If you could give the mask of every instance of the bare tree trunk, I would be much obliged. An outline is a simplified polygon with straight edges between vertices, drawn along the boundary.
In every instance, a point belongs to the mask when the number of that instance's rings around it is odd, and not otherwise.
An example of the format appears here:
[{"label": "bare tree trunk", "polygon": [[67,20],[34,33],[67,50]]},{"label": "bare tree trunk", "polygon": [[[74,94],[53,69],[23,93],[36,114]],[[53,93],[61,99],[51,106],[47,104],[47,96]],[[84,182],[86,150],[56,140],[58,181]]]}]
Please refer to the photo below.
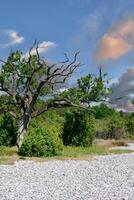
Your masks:
[{"label": "bare tree trunk", "polygon": [[25,102],[29,104],[27,105],[26,103],[26,109],[24,111],[23,118],[20,124],[19,131],[18,129],[17,144],[18,148],[19,148],[21,147],[25,136],[27,131],[27,129],[29,125],[31,118],[31,116],[32,110],[34,106],[37,99],[37,97],[34,99],[33,99],[30,97],[31,98],[30,101],[31,102]]},{"label": "bare tree trunk", "polygon": [[27,131],[27,129],[29,125],[30,120],[30,116],[28,114],[24,114],[23,118],[20,124],[19,131],[18,129],[17,143],[18,148],[20,148],[22,144]]}]

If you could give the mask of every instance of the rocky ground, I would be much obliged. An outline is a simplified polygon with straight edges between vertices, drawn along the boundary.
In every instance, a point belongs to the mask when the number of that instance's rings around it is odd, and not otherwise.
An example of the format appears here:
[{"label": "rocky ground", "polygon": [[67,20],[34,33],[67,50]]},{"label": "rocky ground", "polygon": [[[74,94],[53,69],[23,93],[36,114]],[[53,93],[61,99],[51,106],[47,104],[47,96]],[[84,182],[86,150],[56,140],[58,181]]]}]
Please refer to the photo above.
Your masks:
[{"label": "rocky ground", "polygon": [[20,161],[15,163],[15,165],[0,165],[0,200],[66,200],[134,200],[134,155],[132,152],[131,154],[100,156],[92,160],[85,161],[77,160],[56,161],[56,160],[38,163],[31,161]]}]

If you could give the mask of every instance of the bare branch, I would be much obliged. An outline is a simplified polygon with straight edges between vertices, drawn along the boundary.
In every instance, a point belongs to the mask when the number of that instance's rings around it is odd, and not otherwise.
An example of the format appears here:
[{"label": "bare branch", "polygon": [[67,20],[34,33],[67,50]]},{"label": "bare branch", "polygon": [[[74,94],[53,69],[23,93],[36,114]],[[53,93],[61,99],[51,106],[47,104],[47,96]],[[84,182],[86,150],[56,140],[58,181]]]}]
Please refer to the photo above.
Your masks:
[{"label": "bare branch", "polygon": [[102,66],[100,66],[99,69],[99,76],[101,82],[102,80]]},{"label": "bare branch", "polygon": [[54,99],[53,101],[46,103],[48,104],[44,107],[46,108],[44,108],[38,112],[34,113],[33,112],[32,118],[39,116],[45,112],[47,112],[49,109],[54,108],[70,107],[75,107],[83,109],[86,109],[87,111],[87,108],[83,106],[75,104],[68,100],[69,99],[63,98],[65,99]]},{"label": "bare branch", "polygon": [[5,108],[1,108],[0,111],[1,114],[3,114],[7,112],[13,116],[11,117],[17,118],[17,116],[15,112],[11,111],[10,110]]},{"label": "bare branch", "polygon": [[48,107],[45,108],[38,112],[34,113],[33,112],[32,118],[39,116],[45,112],[48,111]]},{"label": "bare branch", "polygon": [[29,54],[28,63],[32,70],[33,70],[33,65],[32,67],[31,60],[32,56],[31,52],[35,46],[37,42],[36,40],[35,40],[32,46],[29,51]]},{"label": "bare branch", "polygon": [[40,58],[38,48],[39,50],[38,44],[35,49],[36,50],[37,60],[38,64],[40,65]]},{"label": "bare branch", "polygon": [[[63,71],[62,71],[58,73],[53,73],[49,78],[49,84],[53,85],[60,84],[61,82],[61,84],[65,82],[68,78],[74,71],[77,67],[81,66],[81,63],[77,63],[79,64],[76,64],[70,67],[69,71],[68,72],[68,68],[67,66],[67,71],[64,71],[64,74]],[[64,78],[61,80],[59,79]]]},{"label": "bare branch", "polygon": [[4,63],[5,65],[6,63],[6,61],[5,61],[1,59],[0,58],[0,62]]}]

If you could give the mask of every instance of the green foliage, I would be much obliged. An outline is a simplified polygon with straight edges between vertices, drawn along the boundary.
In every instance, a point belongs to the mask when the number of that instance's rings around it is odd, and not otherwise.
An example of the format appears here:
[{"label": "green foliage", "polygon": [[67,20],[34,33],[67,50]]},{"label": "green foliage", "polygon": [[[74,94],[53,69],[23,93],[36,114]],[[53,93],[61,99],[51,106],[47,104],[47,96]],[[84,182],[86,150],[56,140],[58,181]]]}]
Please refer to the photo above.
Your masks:
[{"label": "green foliage", "polygon": [[[30,48],[28,56],[23,56],[23,53],[20,51],[11,52],[5,62],[1,60],[3,64],[0,71],[0,90],[4,92],[4,94],[8,94],[8,95],[12,101],[12,103],[16,109],[15,114],[18,110],[18,115],[22,120],[22,113],[24,115],[26,108],[30,115],[32,114],[33,110],[41,111],[35,108],[43,106],[43,110],[46,106],[48,109],[53,106],[52,102],[56,99],[53,98],[57,92],[57,91],[66,81],[76,68],[80,66],[77,62],[77,57],[78,53],[75,54],[73,60],[67,59],[68,61],[64,62],[52,63],[40,58],[39,49],[38,43],[35,41],[34,45]],[[34,50],[34,54],[30,53]],[[40,101],[40,99],[43,99],[43,102]],[[37,103],[39,99],[40,102]],[[35,105],[36,103],[39,105]],[[7,103],[10,104],[10,102]]]},{"label": "green foliage", "polygon": [[132,114],[127,118],[126,123],[126,129],[127,131],[130,136],[134,136],[134,114]]},{"label": "green foliage", "polygon": [[102,104],[98,106],[94,106],[92,109],[94,114],[94,116],[96,119],[100,119],[107,118],[111,116],[115,113],[114,109],[110,108],[106,105],[104,104]]},{"label": "green foliage", "polygon": [[9,146],[10,145],[10,141],[11,139],[8,135],[8,134],[7,130],[3,129],[0,128],[0,146],[4,146],[2,145],[6,146]]},{"label": "green foliage", "polygon": [[125,128],[126,124],[126,116],[122,116],[119,112],[115,112],[114,110],[114,113],[104,118],[98,119],[95,120],[95,130],[96,134],[95,134],[97,138],[106,139],[120,139],[125,138],[127,137],[126,126]]},{"label": "green foliage", "polygon": [[[4,92],[8,95],[8,98],[4,96],[0,101],[2,101],[1,108],[7,111],[11,111],[14,116],[16,116],[19,121],[26,118],[25,115],[27,115],[27,120],[25,120],[25,127],[28,128],[29,123],[29,119],[33,117],[38,116],[49,109],[55,107],[57,108],[71,105],[70,101],[79,104],[87,104],[90,108],[90,103],[93,101],[99,101],[106,98],[109,93],[109,88],[106,87],[107,83],[107,80],[105,80],[106,74],[102,74],[100,69],[100,72],[99,76],[95,76],[90,74],[77,80],[77,88],[72,88],[66,91],[59,95],[59,87],[61,88],[62,84],[69,78],[76,68],[80,66],[80,62],[77,62],[77,57],[78,53],[75,54],[73,60],[68,59],[66,54],[67,61],[55,63],[51,63],[45,60],[40,59],[38,45],[35,41],[35,43],[29,52],[29,56],[23,56],[23,53],[19,51],[11,52],[6,61],[4,61],[0,71],[0,90]],[[82,139],[82,145],[88,145],[88,143],[92,143],[92,135],[89,130],[91,140],[86,141],[88,137],[88,126],[84,127],[84,119],[82,119],[81,125],[84,129]],[[17,139],[18,146],[22,145],[21,144],[19,136]],[[1,133],[1,135],[7,135],[6,131]],[[81,144],[76,136],[77,143]],[[92,125],[89,122],[90,129],[92,129]],[[34,56],[31,52],[35,49]],[[11,144],[14,143],[14,138],[11,142]],[[62,97],[67,97],[66,101]],[[5,130],[9,133],[8,129],[3,129]],[[7,101],[4,104],[4,99]],[[40,130],[41,133],[45,131]],[[38,130],[35,126],[36,131]],[[88,121],[86,116],[86,120]]]},{"label": "green foliage", "polygon": [[[37,120],[35,117],[35,119],[31,121],[30,126],[31,127],[34,129],[35,128],[45,127],[49,129],[49,128],[52,129],[50,128],[56,129],[58,134],[60,135],[58,136],[61,136],[63,128],[63,119],[64,121],[63,117],[60,117],[56,110],[52,109],[54,110],[51,110],[38,117]],[[37,122],[38,119],[38,124]]]},{"label": "green foliage", "polygon": [[19,112],[15,109],[15,105],[14,104],[11,96],[6,95],[2,94],[4,95],[0,95],[0,110],[2,111],[6,111],[4,112],[8,111],[7,112],[9,111],[18,113]]},{"label": "green foliage", "polygon": [[[23,56],[22,52],[18,51],[15,52],[11,52],[11,53],[8,57],[6,63],[2,65],[2,69],[0,75],[0,86],[1,84],[2,88],[5,88],[5,91],[10,91],[10,87],[12,86],[12,78],[15,73],[16,75],[16,97],[21,97],[26,95],[26,88],[27,84],[28,84],[26,80],[32,75],[30,82],[31,84],[31,90],[34,91],[38,86],[38,80],[41,76],[46,74],[46,69],[41,67],[39,71],[38,69],[40,66],[37,55],[31,55],[30,60],[30,65],[27,61],[27,58],[23,57],[22,54]],[[33,72],[34,70],[34,74]]]},{"label": "green foliage", "polygon": [[128,134],[126,130],[126,127],[128,123],[128,119],[129,115],[128,113],[118,112],[113,109],[106,107],[102,105],[103,106],[97,107],[93,108],[93,112],[96,119],[95,120],[95,130],[96,134],[95,134],[97,138],[106,139],[120,139],[128,137]]},{"label": "green foliage", "polygon": [[16,144],[17,132],[17,128],[16,124],[14,120],[11,116],[10,114],[4,114],[1,120],[0,125],[0,147],[1,145],[6,146],[12,146]]},{"label": "green foliage", "polygon": [[65,117],[64,129],[63,134],[63,144],[67,145],[82,146],[88,146],[92,145],[93,140],[94,136],[94,125],[92,116],[87,112],[83,110],[74,110],[71,112],[66,112]]},{"label": "green foliage", "polygon": [[101,77],[94,77],[94,76],[90,74],[84,77],[82,77],[77,81],[78,87],[79,88],[78,91],[81,98],[81,101],[85,103],[90,104],[90,102],[95,101],[99,102],[101,100],[106,98],[108,94],[108,88],[106,88],[105,84],[105,80],[101,80],[107,75],[105,74],[101,75]]},{"label": "green foliage", "polygon": [[20,149],[19,150],[19,154],[25,156],[36,156],[38,157],[43,156],[41,157],[53,156],[61,154],[63,146],[61,138],[62,128],[63,119],[55,112],[57,111],[50,111],[39,117],[38,118],[38,123],[36,119],[32,120],[31,124],[23,143]]},{"label": "green foliage", "polygon": [[20,149],[19,150],[19,154],[24,156],[28,156],[33,157],[31,156],[41,157],[45,157],[58,155],[61,153],[62,149],[62,143],[60,139],[57,134],[56,129],[52,129],[45,127],[40,127],[42,128],[37,128],[29,130],[27,135]]},{"label": "green foliage", "polygon": [[102,74],[99,76],[98,77],[91,74],[88,74],[88,75],[77,80],[77,85],[75,88],[71,88],[67,90],[62,93],[62,96],[65,97],[69,98],[72,102],[83,104],[87,104],[89,106],[91,102],[96,101],[94,102],[98,102],[102,100],[106,99],[111,90],[107,86],[108,80],[105,80],[105,78],[107,74]]},{"label": "green foliage", "polygon": [[105,131],[106,136],[106,140],[107,138],[116,139],[124,138],[126,137],[125,124],[125,120],[118,114],[120,113],[116,113],[110,117],[107,121],[107,127]]}]

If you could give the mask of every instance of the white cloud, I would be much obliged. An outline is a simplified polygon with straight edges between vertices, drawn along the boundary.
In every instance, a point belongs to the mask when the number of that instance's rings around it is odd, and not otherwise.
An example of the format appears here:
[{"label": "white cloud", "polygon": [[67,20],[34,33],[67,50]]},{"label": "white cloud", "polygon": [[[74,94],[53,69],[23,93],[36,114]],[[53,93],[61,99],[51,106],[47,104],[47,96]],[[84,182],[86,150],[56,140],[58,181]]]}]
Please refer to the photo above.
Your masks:
[{"label": "white cloud", "polygon": [[117,84],[119,81],[120,80],[116,77],[115,77],[111,79],[109,85],[110,86],[114,84]]},{"label": "white cloud", "polygon": [[15,31],[9,31],[10,44],[12,45],[15,44],[22,44],[20,43],[24,42],[24,37],[17,35],[19,34]]},{"label": "white cloud", "polygon": [[[50,41],[43,41],[43,42],[38,44],[38,52],[39,54],[43,53],[47,51],[51,48],[53,48],[57,45],[56,44]],[[36,47],[34,47],[31,51],[31,55],[37,54],[36,53]],[[25,57],[28,57],[29,56],[29,52],[25,52],[27,53],[23,56]]]},{"label": "white cloud", "polygon": [[24,42],[24,37],[18,35],[18,34],[19,33],[14,30],[0,30],[0,39],[1,37],[0,42],[0,48],[6,48],[13,45],[18,44],[20,44]]}]

